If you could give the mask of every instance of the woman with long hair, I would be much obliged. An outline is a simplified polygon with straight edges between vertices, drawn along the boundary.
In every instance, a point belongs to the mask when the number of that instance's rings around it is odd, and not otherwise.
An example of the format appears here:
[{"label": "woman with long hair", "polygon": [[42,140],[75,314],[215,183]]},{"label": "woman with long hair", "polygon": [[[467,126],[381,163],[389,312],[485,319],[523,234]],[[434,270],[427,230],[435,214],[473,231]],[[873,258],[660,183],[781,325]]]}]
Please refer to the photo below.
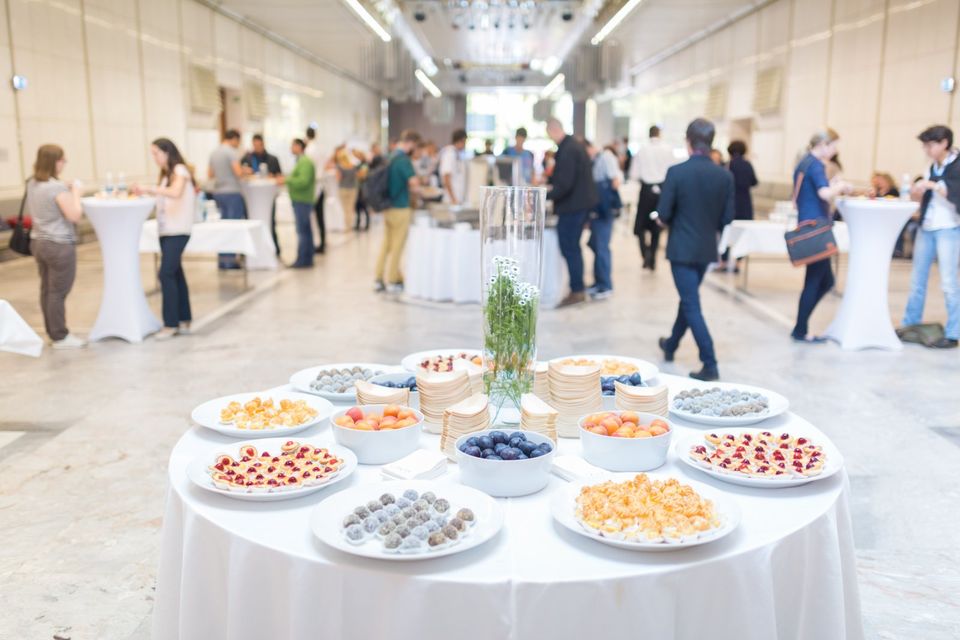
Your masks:
[{"label": "woman with long hair", "polygon": [[41,283],[40,300],[46,331],[55,350],[86,347],[86,341],[70,333],[66,325],[65,299],[72,288],[76,274],[76,252],[77,234],[75,225],[82,218],[81,187],[75,182],[70,188],[59,179],[67,160],[63,149],[59,145],[45,144],[38,149],[33,175],[27,183],[25,207],[32,217],[31,250],[37,262]]},{"label": "woman with long hair", "polygon": [[[841,181],[830,182],[827,177],[826,166],[836,155],[839,136],[833,129],[827,128],[814,134],[810,141],[807,153],[802,157],[794,171],[794,198],[798,215],[798,223],[820,218],[831,219],[831,204],[834,198],[851,191],[850,185]],[[818,303],[835,284],[830,258],[807,264],[802,293],[799,300],[797,321],[791,335],[795,341],[806,343],[825,343],[825,338],[812,335],[809,331],[809,319]]]},{"label": "woman with long hair", "polygon": [[156,209],[161,252],[161,261],[158,275],[162,293],[162,312],[164,327],[154,336],[158,340],[168,339],[178,334],[189,332],[192,317],[189,298],[189,292],[182,265],[182,254],[189,240],[195,213],[196,192],[194,175],[175,144],[167,138],[158,138],[152,142],[150,149],[151,156],[160,168],[160,172],[157,186],[136,187],[136,192],[156,195]]}]

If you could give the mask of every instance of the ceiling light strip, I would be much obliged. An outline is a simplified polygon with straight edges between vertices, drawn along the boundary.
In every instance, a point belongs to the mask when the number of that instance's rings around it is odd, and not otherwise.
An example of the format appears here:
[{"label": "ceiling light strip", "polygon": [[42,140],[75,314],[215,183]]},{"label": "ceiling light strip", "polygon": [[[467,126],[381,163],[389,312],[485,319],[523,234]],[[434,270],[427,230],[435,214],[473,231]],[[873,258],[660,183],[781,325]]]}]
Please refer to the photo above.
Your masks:
[{"label": "ceiling light strip", "polygon": [[343,0],[346,5],[355,12],[367,26],[384,42],[389,42],[393,39],[391,36],[358,0]]},{"label": "ceiling light strip", "polygon": [[547,98],[554,94],[563,84],[565,80],[565,75],[561,73],[555,76],[543,89],[540,93],[540,98]]},{"label": "ceiling light strip", "polygon": [[433,97],[437,98],[441,97],[442,93],[438,87],[437,87],[423,70],[418,68],[414,72],[416,77],[419,81]]},{"label": "ceiling light strip", "polygon": [[614,30],[618,27],[623,20],[638,6],[644,1],[642,0],[628,0],[600,30],[591,40],[591,44],[598,45]]}]

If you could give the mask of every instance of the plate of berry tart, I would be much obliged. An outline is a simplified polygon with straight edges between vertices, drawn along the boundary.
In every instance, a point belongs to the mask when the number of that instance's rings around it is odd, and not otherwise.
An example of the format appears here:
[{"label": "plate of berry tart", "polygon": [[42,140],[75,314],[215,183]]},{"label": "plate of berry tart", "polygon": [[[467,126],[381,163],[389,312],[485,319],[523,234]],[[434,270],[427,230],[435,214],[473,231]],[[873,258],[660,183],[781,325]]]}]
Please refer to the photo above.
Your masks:
[{"label": "plate of berry tart", "polygon": [[357,467],[357,458],[351,450],[337,445],[320,444],[302,440],[275,438],[228,446],[216,452],[205,453],[190,463],[187,469],[188,478],[201,489],[236,499],[250,501],[272,501],[296,498],[319,491],[349,477]]},{"label": "plate of berry tart", "polygon": [[728,483],[757,488],[780,488],[797,486],[829,478],[843,469],[843,457],[837,448],[824,436],[811,437],[783,430],[771,431],[756,429],[724,429],[693,434],[677,440],[675,452],[678,458],[688,466]]}]

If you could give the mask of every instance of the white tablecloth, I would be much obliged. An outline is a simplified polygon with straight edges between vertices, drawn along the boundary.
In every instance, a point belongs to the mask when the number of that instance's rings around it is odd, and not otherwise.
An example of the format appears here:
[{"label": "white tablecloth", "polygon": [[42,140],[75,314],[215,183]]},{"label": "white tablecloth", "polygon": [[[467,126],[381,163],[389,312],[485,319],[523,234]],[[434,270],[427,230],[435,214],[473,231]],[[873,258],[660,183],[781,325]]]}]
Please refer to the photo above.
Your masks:
[{"label": "white tablecloth", "polygon": [[[406,295],[417,298],[436,301],[451,301],[457,303],[477,303],[481,301],[481,243],[480,230],[472,229],[469,223],[458,223],[452,228],[440,228],[431,226],[428,218],[419,216],[411,228],[405,255],[404,279]],[[559,303],[565,293],[567,277],[559,246],[556,230],[549,228],[544,230],[541,288],[541,304],[548,308],[553,308]]]},{"label": "white tablecloth", "polygon": [[345,225],[345,218],[343,209],[339,194],[339,185],[335,171],[331,170],[323,174],[320,181],[320,188],[324,193],[324,216],[325,230],[328,232],[339,232],[352,231],[352,229],[347,229]]},{"label": "white tablecloth", "polygon": [[39,357],[43,348],[43,340],[22,318],[8,301],[0,299],[0,350],[27,356]]},{"label": "white tablecloth", "polygon": [[[569,532],[553,522],[549,505],[552,492],[564,483],[556,477],[537,495],[500,501],[506,512],[505,526],[496,538],[474,549],[451,557],[415,562],[378,562],[334,551],[313,538],[308,522],[315,505],[336,490],[379,481],[379,468],[362,465],[352,477],[333,488],[299,499],[267,504],[236,501],[192,487],[184,469],[197,455],[212,456],[234,440],[207,430],[193,429],[185,434],[172,452],[154,620],[154,640],[212,640],[256,636],[276,640],[324,637],[341,639],[430,640],[453,637],[462,640],[580,638],[708,638],[715,640],[859,639],[863,638],[845,474],[798,488],[763,490],[732,486],[681,466],[672,458],[657,472],[696,479],[733,495],[744,511],[739,529],[722,541],[675,552],[643,553],[612,548]],[[764,423],[769,429],[801,429],[815,437],[822,434],[806,421],[789,414]],[[300,435],[333,442],[328,427],[314,428]],[[578,440],[561,440],[560,453],[579,453]],[[661,376],[671,387],[689,385],[685,379]],[[437,481],[457,483],[457,467]],[[424,446],[437,447],[437,436],[423,435]],[[678,426],[676,436],[689,432]]]},{"label": "white tablecloth", "polygon": [[[737,259],[755,254],[776,255],[787,256],[787,251],[784,235],[788,228],[784,223],[761,220],[736,220],[724,228],[719,244],[719,252],[723,253],[729,247],[732,258]],[[836,222],[832,228],[840,251],[846,253],[849,249],[849,237],[847,225],[842,222]]]},{"label": "white tablecloth", "polygon": [[[248,269],[277,269],[279,265],[269,231],[269,227],[259,220],[218,220],[193,224],[190,239],[185,249],[186,254],[239,253],[245,255]],[[160,249],[156,220],[150,220],[144,224],[140,236],[139,247],[140,253],[159,253]]]},{"label": "white tablecloth", "polygon": [[99,241],[103,261],[104,281],[102,300],[96,321],[89,335],[89,340],[94,341],[109,337],[117,337],[136,343],[142,342],[144,337],[160,329],[161,324],[149,308],[144,294],[140,273],[140,261],[137,248],[144,222],[153,210],[155,201],[151,196],[131,199],[106,199],[89,197],[82,199],[84,212],[91,222]]},{"label": "white tablecloth", "polygon": [[891,322],[888,300],[888,287],[891,258],[898,237],[911,216],[917,209],[917,204],[910,201],[851,199],[838,200],[838,206],[850,230],[851,244],[847,281],[840,309],[824,335],[838,342],[843,349],[877,348],[899,350],[903,348]]},{"label": "white tablecloth", "polygon": [[258,177],[242,180],[242,192],[245,200],[248,219],[261,221],[267,230],[271,230],[271,215],[273,208],[273,204],[279,189],[275,179]]}]

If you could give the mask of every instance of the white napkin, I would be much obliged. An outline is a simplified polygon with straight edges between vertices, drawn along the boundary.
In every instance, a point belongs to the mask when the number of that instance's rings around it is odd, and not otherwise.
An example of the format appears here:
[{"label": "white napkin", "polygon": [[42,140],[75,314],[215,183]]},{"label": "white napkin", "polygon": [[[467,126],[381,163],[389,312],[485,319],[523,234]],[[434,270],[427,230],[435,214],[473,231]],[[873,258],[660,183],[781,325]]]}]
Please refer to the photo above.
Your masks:
[{"label": "white napkin", "polygon": [[16,312],[10,303],[4,300],[0,300],[0,350],[35,357],[40,357],[43,347],[43,341],[23,319]]},{"label": "white napkin", "polygon": [[447,472],[447,458],[442,452],[419,449],[406,457],[381,467],[381,474],[384,480],[394,480],[433,479]]},{"label": "white napkin", "polygon": [[552,469],[553,473],[565,480],[570,481],[592,480],[601,478],[609,475],[605,470],[590,464],[581,458],[569,455],[557,455],[554,459],[554,463]]}]

